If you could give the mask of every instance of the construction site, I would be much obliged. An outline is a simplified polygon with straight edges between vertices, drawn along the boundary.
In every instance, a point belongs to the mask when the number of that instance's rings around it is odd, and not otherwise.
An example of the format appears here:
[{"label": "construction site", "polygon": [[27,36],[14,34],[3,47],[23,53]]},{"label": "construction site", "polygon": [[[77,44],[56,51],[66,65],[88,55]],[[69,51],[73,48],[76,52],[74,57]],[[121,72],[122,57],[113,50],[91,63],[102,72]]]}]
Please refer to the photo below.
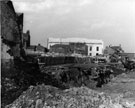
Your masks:
[{"label": "construction site", "polygon": [[[65,104],[67,104],[66,108],[70,108],[73,104],[76,107],[82,106],[80,108],[91,106],[91,108],[99,108],[94,105],[100,106],[101,103],[107,108],[111,108],[112,104],[113,105],[119,106],[115,108],[119,108],[124,104],[122,108],[126,107],[129,108],[129,104],[125,105],[127,101],[133,101],[130,108],[134,108],[135,91],[134,86],[135,88],[135,63],[127,61],[125,64],[119,63],[94,63],[91,58],[87,57],[88,58],[82,57],[84,58],[74,57],[37,57],[39,58],[34,58],[33,62],[24,62],[16,61],[17,64],[19,64],[16,68],[15,74],[11,72],[6,75],[2,73],[3,74],[2,79],[2,101],[4,105],[11,102],[19,96],[17,100],[10,105],[7,106],[7,108],[20,107],[24,107],[26,106],[31,108],[35,101],[36,103],[36,107],[39,108],[42,106],[50,107],[63,108]],[[104,95],[111,96],[106,98],[111,100],[101,100],[104,101],[109,101],[110,103],[103,102],[96,104],[95,105],[95,101],[102,101],[100,100],[94,100],[95,92],[98,99],[97,95],[100,95],[100,93],[105,93]],[[87,102],[81,99],[81,103],[78,99],[77,101],[78,95],[80,92],[79,96],[85,96]],[[119,101],[124,101],[123,103],[117,102],[111,103],[113,101],[119,97]],[[68,102],[69,97],[67,98],[70,94],[70,99],[74,101],[74,103]],[[91,95],[91,91],[94,95],[91,99],[86,95]],[[58,96],[61,100],[53,99]],[[67,99],[67,101],[62,100],[64,97]],[[43,101],[47,104],[45,106]],[[72,97],[73,94],[76,97]],[[79,105],[76,103],[80,102]],[[64,96],[63,98],[59,97]],[[4,80],[4,76],[6,77]],[[88,92],[84,94],[84,92]],[[53,93],[53,97],[52,94],[50,94]],[[84,106],[81,105],[84,104]],[[67,92],[68,89],[68,94]]]},{"label": "construction site", "polygon": [[1,107],[4,108],[135,108],[135,53],[128,53],[124,51],[121,45],[116,46],[110,45],[103,49],[103,40],[95,40],[83,38],[49,38],[47,48],[42,46],[41,44],[35,45],[31,45],[30,40],[30,32],[28,29],[26,33],[23,33],[23,13],[16,13],[12,1],[7,0],[0,1],[1,11],[0,15],[2,16],[1,19]]}]

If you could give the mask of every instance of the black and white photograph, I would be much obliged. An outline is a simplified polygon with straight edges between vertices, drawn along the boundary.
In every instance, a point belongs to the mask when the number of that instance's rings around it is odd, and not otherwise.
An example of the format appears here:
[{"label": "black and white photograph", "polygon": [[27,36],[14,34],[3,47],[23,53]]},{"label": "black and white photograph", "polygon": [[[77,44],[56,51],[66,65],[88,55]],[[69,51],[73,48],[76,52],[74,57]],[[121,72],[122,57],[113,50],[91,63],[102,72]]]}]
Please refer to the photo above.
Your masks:
[{"label": "black and white photograph", "polygon": [[0,107],[3,108],[135,108],[135,0],[0,0],[0,20],[1,52],[0,53],[1,57],[0,64],[1,62],[0,86],[1,90]]}]

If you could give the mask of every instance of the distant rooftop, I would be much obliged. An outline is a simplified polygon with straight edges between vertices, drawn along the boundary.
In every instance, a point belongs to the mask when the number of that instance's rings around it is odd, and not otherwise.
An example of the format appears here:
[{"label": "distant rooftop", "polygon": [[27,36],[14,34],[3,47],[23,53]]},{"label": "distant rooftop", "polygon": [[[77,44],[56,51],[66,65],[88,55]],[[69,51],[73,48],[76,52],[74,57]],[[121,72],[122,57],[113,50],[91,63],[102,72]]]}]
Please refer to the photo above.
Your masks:
[{"label": "distant rooftop", "polygon": [[48,38],[48,42],[69,42],[82,43],[102,43],[103,45],[103,41],[101,40],[92,39],[84,38]]}]

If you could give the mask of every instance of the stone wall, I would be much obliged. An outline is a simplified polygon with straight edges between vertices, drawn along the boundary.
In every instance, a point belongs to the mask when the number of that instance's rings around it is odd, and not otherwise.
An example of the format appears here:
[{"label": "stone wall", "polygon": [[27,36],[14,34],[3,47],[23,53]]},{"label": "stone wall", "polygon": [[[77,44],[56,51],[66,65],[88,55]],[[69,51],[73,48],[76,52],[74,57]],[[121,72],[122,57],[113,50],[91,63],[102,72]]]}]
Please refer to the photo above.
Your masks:
[{"label": "stone wall", "polygon": [[1,17],[2,15],[1,20],[1,27],[2,31],[1,35],[2,33],[2,38],[8,40],[6,41],[11,41],[17,43],[21,42],[20,41],[20,39],[19,28],[17,22],[17,17],[13,7],[12,6],[12,2],[10,1],[5,2],[7,1],[1,1]]},{"label": "stone wall", "polygon": [[14,63],[14,58],[18,58],[20,57],[20,53],[21,37],[21,33],[18,22],[17,23],[18,18],[13,6],[12,2],[9,0],[3,0],[1,1],[0,2],[0,6],[1,10],[0,14],[1,18],[0,22],[1,28],[1,62],[2,74],[3,76],[3,72],[7,72],[12,71]]}]

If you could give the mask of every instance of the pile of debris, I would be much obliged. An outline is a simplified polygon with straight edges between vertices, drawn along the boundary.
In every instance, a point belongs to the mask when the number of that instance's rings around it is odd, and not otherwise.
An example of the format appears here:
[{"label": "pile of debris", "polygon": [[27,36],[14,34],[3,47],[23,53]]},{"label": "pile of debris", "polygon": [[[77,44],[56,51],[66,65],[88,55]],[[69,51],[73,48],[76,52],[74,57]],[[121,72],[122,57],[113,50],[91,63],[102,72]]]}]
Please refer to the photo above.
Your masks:
[{"label": "pile of debris", "polygon": [[2,74],[1,81],[1,107],[3,107],[8,104],[12,103],[18,96],[20,96],[23,91],[27,90],[30,85],[36,85],[37,82],[39,84],[41,81],[43,84],[42,77],[42,73],[41,75],[39,69],[38,71],[38,66],[34,64],[28,64],[20,62],[19,63],[17,62],[18,65],[21,65],[19,66],[15,66],[13,71],[7,71],[0,73]]},{"label": "pile of debris", "polygon": [[[41,72],[42,73],[46,74],[44,75],[46,80],[44,82],[47,80],[48,76],[52,79],[52,81],[54,80],[58,82],[66,88],[75,87],[79,87],[83,85],[84,85],[90,88],[102,87],[102,85],[108,83],[114,76],[114,74],[119,74],[119,70],[115,70],[118,72],[113,71],[112,67],[108,66],[109,65],[98,66],[90,64],[76,64],[76,65],[56,66],[46,67],[42,67],[40,68]],[[53,85],[53,86],[58,87],[58,86]],[[121,72],[123,72],[122,70]]]},{"label": "pile of debris", "polygon": [[11,103],[12,102],[25,90],[27,90],[30,85],[37,85],[41,84],[50,85],[58,88],[62,90],[67,89],[74,87],[77,87],[86,86],[89,88],[94,89],[98,87],[102,87],[103,85],[107,83],[112,79],[114,75],[117,75],[123,73],[123,71],[121,70],[116,69],[116,67],[111,67],[107,65],[99,66],[98,66],[95,64],[71,64],[62,65],[56,66],[52,66],[46,67],[42,65],[43,66],[40,66],[37,64],[22,63],[16,70],[18,70],[14,73],[12,73],[12,75],[8,77],[8,80],[6,80],[6,77],[2,78],[3,81],[1,82],[8,82],[9,85],[8,85],[4,83],[2,85],[2,105],[4,106]]},{"label": "pile of debris", "polygon": [[86,87],[72,88],[64,90],[63,91],[57,88],[51,86],[39,85],[37,86],[31,86],[27,91],[23,92],[21,96],[11,104],[5,107],[8,108],[135,108],[135,102],[132,102],[128,100],[123,99],[122,95],[117,95],[117,96],[112,98],[112,97],[107,94],[100,92],[94,91]]},{"label": "pile of debris", "polygon": [[2,97],[2,102],[3,106],[4,106],[11,103],[12,102],[25,90],[31,85],[38,85],[42,83],[43,83],[46,85],[50,85],[58,88],[64,90],[64,89],[68,89],[73,87],[77,87],[86,86],[89,88],[94,89],[98,87],[102,87],[105,84],[109,82],[115,76],[124,72],[122,71],[124,70],[118,69],[114,66],[104,65],[88,64],[69,64],[63,65],[51,66],[47,67],[43,65],[38,67],[38,65],[36,64],[26,64],[24,63],[17,69],[18,71],[10,77],[8,78],[11,79],[13,83],[13,84],[10,86],[15,85],[16,88],[11,89],[6,92],[4,89],[10,89],[10,87],[3,84],[2,85],[2,91],[4,95]]}]

